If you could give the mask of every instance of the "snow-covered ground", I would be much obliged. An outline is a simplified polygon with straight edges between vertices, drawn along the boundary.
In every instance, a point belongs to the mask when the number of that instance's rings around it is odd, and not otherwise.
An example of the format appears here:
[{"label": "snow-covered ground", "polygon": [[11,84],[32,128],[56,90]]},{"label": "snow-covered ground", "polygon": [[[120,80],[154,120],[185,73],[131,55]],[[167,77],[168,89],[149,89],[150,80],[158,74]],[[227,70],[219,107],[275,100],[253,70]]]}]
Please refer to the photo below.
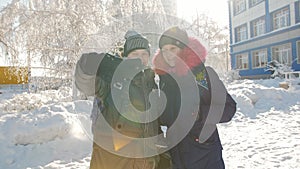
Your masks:
[{"label": "snow-covered ground", "polygon": [[[7,169],[55,169],[88,168],[92,149],[92,144],[90,130],[90,120],[89,118],[92,105],[92,101],[88,100],[82,100],[72,101],[71,96],[71,90],[66,88],[62,88],[58,90],[45,91],[36,93],[32,93],[0,89],[0,129],[0,168]],[[300,85],[294,85],[287,90],[278,87],[282,79],[270,79],[268,80],[240,80],[234,81],[226,85],[229,91],[238,104],[238,111],[232,121],[228,123],[218,125],[219,130],[224,149],[223,154],[226,165],[228,169],[235,169],[239,168],[252,169],[271,169],[275,168],[288,169],[300,169]]]}]

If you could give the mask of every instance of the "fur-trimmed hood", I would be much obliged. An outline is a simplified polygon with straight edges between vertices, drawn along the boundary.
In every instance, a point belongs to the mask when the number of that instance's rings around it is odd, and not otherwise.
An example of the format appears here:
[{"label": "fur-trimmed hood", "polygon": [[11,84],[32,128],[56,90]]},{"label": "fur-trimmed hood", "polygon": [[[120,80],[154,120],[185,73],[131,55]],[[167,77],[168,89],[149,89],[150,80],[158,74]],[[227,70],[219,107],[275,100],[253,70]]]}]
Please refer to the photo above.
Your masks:
[{"label": "fur-trimmed hood", "polygon": [[161,52],[159,49],[154,56],[152,61],[153,67],[153,69],[157,74],[162,75],[168,73],[174,73],[180,76],[185,75],[189,71],[187,70],[192,69],[197,66],[204,62],[207,55],[207,51],[203,45],[196,39],[191,37],[189,37],[189,41],[186,47],[185,47],[180,51],[179,56],[179,57],[176,62],[175,67],[171,67],[166,63],[164,58],[162,57]]}]

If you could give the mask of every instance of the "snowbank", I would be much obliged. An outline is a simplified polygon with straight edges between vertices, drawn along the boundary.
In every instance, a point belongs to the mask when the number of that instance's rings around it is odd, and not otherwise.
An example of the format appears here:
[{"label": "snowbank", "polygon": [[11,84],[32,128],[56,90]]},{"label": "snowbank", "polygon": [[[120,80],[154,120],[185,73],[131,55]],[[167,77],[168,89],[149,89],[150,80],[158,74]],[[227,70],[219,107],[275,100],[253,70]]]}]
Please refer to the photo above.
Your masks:
[{"label": "snowbank", "polygon": [[[55,169],[88,168],[92,149],[92,145],[90,127],[90,113],[92,105],[92,101],[88,100],[71,101],[71,89],[65,88],[60,89],[34,93],[4,91],[0,96],[0,168],[11,169],[37,168],[40,169]],[[239,168],[252,169],[295,168],[300,168],[300,89],[299,85],[293,85],[287,90],[279,87],[279,83],[284,80],[278,79],[270,79],[268,80],[236,80],[226,85],[229,91],[238,104],[238,111],[231,122],[218,125],[220,135],[224,150],[223,152],[226,168],[232,169]]]},{"label": "snowbank", "polygon": [[[12,169],[29,167],[32,168],[39,168],[43,166],[49,168],[72,162],[78,164],[88,165],[91,148],[90,120],[89,118],[92,102],[88,100],[76,101],[75,102],[69,101],[68,96],[62,94],[61,90],[55,91],[48,91],[37,93],[18,93],[14,95],[8,92],[3,92],[3,98],[12,98],[2,100],[0,106],[0,149],[1,153],[0,162],[0,168]],[[88,158],[86,160],[79,160]]]}]

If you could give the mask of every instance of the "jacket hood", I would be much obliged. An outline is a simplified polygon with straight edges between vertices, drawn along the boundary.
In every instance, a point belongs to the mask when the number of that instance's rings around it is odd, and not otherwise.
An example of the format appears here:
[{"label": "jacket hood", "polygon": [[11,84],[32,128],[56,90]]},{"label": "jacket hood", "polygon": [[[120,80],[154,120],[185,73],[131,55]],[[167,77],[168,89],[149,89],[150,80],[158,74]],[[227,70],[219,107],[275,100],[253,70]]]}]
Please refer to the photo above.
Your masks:
[{"label": "jacket hood", "polygon": [[161,50],[158,50],[154,56],[152,61],[153,67],[153,69],[157,74],[162,75],[168,73],[174,73],[180,76],[185,75],[186,75],[189,69],[191,69],[190,70],[204,62],[207,55],[207,51],[203,45],[196,39],[189,36],[189,40],[187,46],[186,46],[180,51],[179,56],[176,61],[176,63],[174,67],[170,67],[165,61],[165,60],[161,54]]}]

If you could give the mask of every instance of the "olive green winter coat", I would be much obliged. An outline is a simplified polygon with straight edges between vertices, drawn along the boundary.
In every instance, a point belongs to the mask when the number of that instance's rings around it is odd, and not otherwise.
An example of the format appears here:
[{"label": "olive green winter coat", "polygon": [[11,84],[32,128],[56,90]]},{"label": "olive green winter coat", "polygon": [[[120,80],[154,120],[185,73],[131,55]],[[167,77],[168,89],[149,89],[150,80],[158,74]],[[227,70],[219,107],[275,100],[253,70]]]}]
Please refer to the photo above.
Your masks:
[{"label": "olive green winter coat", "polygon": [[[147,156],[150,154],[155,154],[157,151],[154,140],[147,140],[139,141],[135,139],[137,138],[141,139],[157,136],[159,127],[157,121],[149,119],[149,122],[144,123],[140,121],[142,119],[147,120],[148,116],[157,113],[156,111],[149,112],[151,105],[149,99],[150,92],[155,88],[154,77],[154,72],[150,69],[145,69],[137,74],[132,80],[125,77],[118,79],[114,82],[111,77],[114,73],[106,73],[105,70],[98,71],[96,81],[96,107],[98,114],[94,116],[92,128],[94,139],[93,153],[91,163],[91,168],[115,169],[132,168],[154,168],[157,164],[159,157],[157,156]],[[113,91],[115,91],[117,97],[113,98]],[[144,153],[147,157],[143,158],[141,157]],[[126,72],[123,72],[126,77]]]}]

